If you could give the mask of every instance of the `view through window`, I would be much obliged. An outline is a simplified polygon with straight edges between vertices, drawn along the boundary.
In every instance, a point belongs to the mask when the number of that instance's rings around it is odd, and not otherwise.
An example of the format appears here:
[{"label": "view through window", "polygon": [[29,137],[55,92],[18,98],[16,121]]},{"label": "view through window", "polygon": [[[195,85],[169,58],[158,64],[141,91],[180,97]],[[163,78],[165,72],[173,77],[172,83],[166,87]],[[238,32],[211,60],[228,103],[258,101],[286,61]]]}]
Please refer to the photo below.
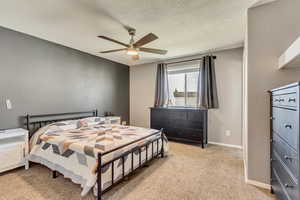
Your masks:
[{"label": "view through window", "polygon": [[170,97],[169,106],[193,107],[197,107],[197,90],[199,71],[199,67],[195,66],[187,66],[183,67],[168,67],[168,71],[169,91]]}]

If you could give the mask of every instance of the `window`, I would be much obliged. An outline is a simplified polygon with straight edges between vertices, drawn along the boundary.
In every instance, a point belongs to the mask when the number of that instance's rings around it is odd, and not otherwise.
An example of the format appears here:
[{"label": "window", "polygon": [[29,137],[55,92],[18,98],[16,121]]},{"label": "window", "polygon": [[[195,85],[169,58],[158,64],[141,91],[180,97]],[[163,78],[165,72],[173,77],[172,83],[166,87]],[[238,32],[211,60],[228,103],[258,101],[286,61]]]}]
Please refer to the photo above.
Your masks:
[{"label": "window", "polygon": [[197,87],[198,85],[199,67],[196,65],[192,66],[186,66],[172,67],[168,67],[168,72],[169,90],[170,98],[169,102],[169,106],[195,107],[197,106]]}]

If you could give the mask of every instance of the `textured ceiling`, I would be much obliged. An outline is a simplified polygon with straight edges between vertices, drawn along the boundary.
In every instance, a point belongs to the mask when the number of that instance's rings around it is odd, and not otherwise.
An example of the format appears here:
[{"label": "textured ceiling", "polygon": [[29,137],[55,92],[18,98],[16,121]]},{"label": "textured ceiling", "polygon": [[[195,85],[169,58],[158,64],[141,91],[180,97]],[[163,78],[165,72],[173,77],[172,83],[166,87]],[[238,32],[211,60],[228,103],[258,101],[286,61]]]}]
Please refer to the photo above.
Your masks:
[{"label": "textured ceiling", "polygon": [[[244,38],[246,22],[246,9],[252,5],[257,0],[125,0],[30,0],[22,1],[18,0],[2,0],[0,8],[0,26],[6,27],[15,30],[76,49],[115,61],[129,65],[133,65],[152,62],[159,60],[195,54],[212,49],[224,48],[224,47],[242,44]],[[137,39],[150,32],[154,33],[160,38],[147,46],[148,47],[166,49],[170,52],[164,56],[147,53],[141,53],[141,59],[138,61],[133,61],[123,52],[119,52],[108,54],[100,54],[96,52],[122,47],[121,46],[96,38],[99,34],[108,36],[127,43],[129,40],[128,32],[123,28],[123,25],[128,25],[137,29]]]}]

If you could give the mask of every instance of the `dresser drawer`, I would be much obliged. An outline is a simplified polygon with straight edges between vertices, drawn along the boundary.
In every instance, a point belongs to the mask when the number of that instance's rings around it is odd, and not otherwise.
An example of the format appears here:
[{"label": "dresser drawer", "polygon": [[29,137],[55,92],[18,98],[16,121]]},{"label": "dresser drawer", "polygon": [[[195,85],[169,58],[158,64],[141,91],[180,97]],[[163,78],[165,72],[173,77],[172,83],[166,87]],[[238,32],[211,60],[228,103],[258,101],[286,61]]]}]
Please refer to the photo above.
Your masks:
[{"label": "dresser drawer", "polygon": [[186,139],[191,140],[198,140],[200,141],[202,137],[202,132],[201,130],[185,128],[186,129],[180,128],[174,128],[175,135],[174,133],[173,135],[174,137]]},{"label": "dresser drawer", "polygon": [[284,185],[280,182],[280,181],[278,177],[278,174],[273,170],[271,171],[272,175],[271,183],[273,191],[277,198],[277,199],[282,200],[290,200],[282,186]]},{"label": "dresser drawer", "polygon": [[205,120],[205,118],[207,115],[206,111],[199,112],[194,110],[191,110],[187,112],[187,120],[190,121],[198,122],[198,125],[200,121],[201,122]]},{"label": "dresser drawer", "polygon": [[276,95],[278,96],[272,96],[272,105],[275,106],[280,106],[280,102],[283,101],[283,100],[280,95]]},{"label": "dresser drawer", "polygon": [[292,175],[295,181],[298,183],[299,169],[299,164],[298,153],[287,145],[286,144],[275,132],[273,135],[273,152],[275,149],[275,151],[283,162],[284,162],[287,167]]},{"label": "dresser drawer", "polygon": [[273,106],[290,107],[298,107],[299,99],[298,87],[292,87],[285,89],[276,91],[272,93],[272,104]]},{"label": "dresser drawer", "polygon": [[297,93],[293,93],[291,94],[283,95],[281,96],[282,101],[280,101],[280,105],[286,107],[284,106],[291,107],[297,107],[298,101],[298,95]]},{"label": "dresser drawer", "polygon": [[272,95],[277,96],[290,94],[294,93],[298,93],[299,90],[298,87],[290,87],[283,89],[274,91],[273,89],[272,94]]},{"label": "dresser drawer", "polygon": [[273,112],[273,131],[275,132],[281,137],[292,147],[298,152],[298,126],[299,112],[297,111],[286,109],[274,107],[272,108]]},{"label": "dresser drawer", "polygon": [[169,120],[168,115],[169,115],[167,111],[162,109],[151,109],[151,126],[152,128],[156,128],[157,126],[161,127],[158,129],[163,128],[165,128],[166,124],[170,123],[169,122]]},{"label": "dresser drawer", "polygon": [[25,153],[24,150],[24,144],[22,143],[11,143],[13,144],[1,145],[0,148],[0,172],[3,169],[11,167],[15,165],[21,164],[24,160]]},{"label": "dresser drawer", "polygon": [[281,186],[282,190],[289,196],[289,199],[294,200],[298,200],[299,198],[298,190],[299,188],[298,184],[295,183],[292,179],[287,172],[284,167],[279,160],[279,158],[275,156],[275,157],[272,163],[272,169],[273,177],[274,175]]},{"label": "dresser drawer", "polygon": [[194,129],[188,128],[186,129],[185,129],[181,131],[179,131],[179,133],[182,138],[194,140],[198,140],[200,141],[203,137],[203,131],[199,129]]},{"label": "dresser drawer", "polygon": [[176,133],[176,129],[172,127],[165,127],[164,130],[164,132],[167,138],[173,138],[177,136]]},{"label": "dresser drawer", "polygon": [[179,110],[170,110],[168,114],[169,114],[169,119],[172,120],[179,120],[186,121],[187,119],[187,112],[186,110],[182,110],[178,109]]},{"label": "dresser drawer", "polygon": [[274,106],[290,108],[296,108],[298,104],[298,95],[297,93],[293,93],[291,94],[287,94],[283,95],[273,96],[272,101],[272,105]]}]

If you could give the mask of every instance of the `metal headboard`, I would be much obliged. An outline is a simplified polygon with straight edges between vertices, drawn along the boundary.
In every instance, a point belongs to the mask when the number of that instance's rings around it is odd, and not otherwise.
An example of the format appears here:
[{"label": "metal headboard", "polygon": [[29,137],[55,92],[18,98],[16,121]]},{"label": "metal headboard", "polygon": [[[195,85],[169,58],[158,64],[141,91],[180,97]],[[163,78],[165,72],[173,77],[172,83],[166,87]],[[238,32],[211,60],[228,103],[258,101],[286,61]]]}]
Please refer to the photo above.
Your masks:
[{"label": "metal headboard", "polygon": [[98,116],[98,113],[97,108],[96,110],[79,112],[61,113],[52,114],[32,115],[26,114],[28,115],[24,116],[25,120],[25,124],[26,128],[29,132],[29,137],[31,137],[33,133],[43,126],[53,123],[61,121],[69,120],[73,120],[80,119],[88,117],[94,117]]}]

